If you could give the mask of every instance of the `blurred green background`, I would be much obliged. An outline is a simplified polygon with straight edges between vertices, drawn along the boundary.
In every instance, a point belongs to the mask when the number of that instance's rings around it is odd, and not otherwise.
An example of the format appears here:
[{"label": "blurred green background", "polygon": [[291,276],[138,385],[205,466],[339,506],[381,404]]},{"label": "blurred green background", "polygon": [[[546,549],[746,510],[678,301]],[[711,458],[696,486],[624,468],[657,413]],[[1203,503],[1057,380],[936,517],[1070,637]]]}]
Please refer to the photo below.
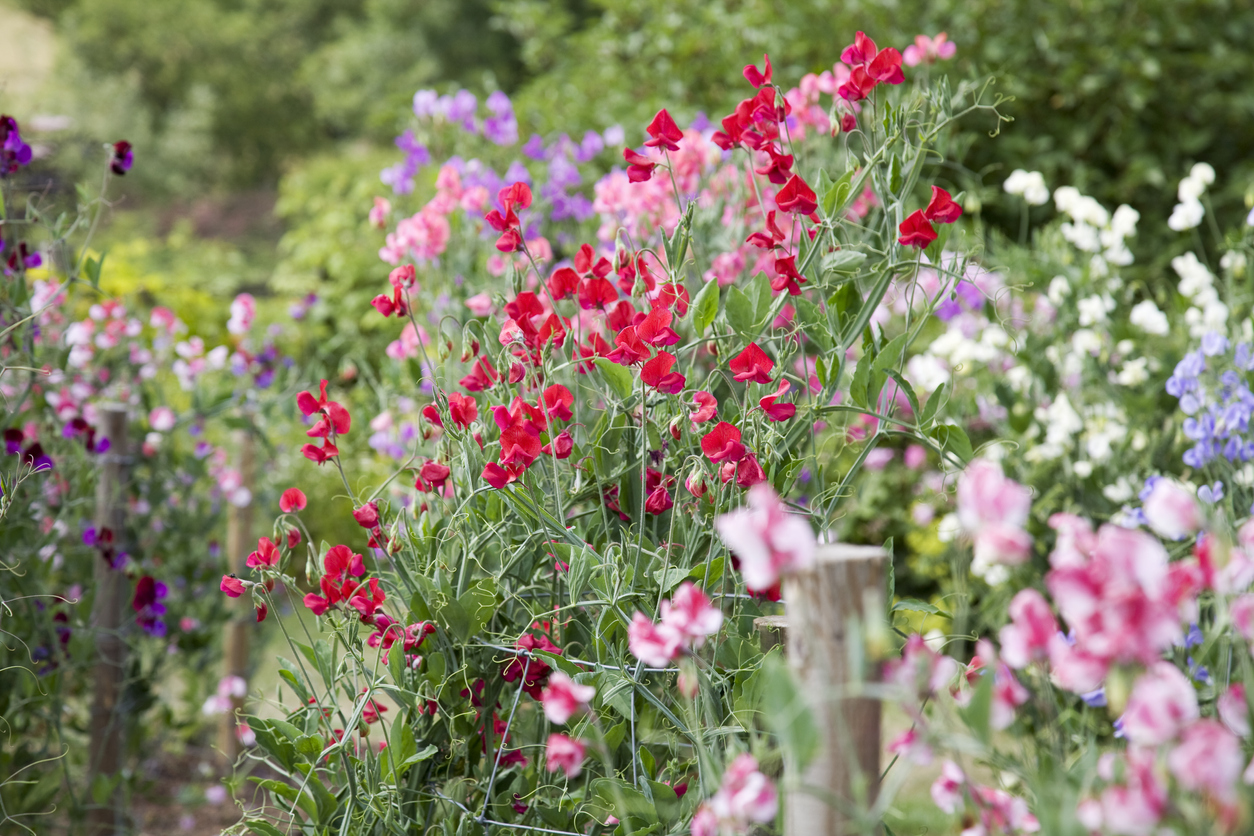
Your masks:
[{"label": "blurred green background", "polygon": [[[1245,0],[789,0],[171,0],[0,0],[0,111],[15,114],[45,156],[29,175],[53,195],[100,164],[100,143],[124,137],[136,145],[136,168],[126,179],[108,235],[117,289],[179,294],[184,304],[223,306],[241,289],[264,297],[311,292],[342,299],[377,282],[380,234],[366,227],[365,213],[374,194],[387,194],[377,172],[400,157],[391,139],[410,122],[409,102],[415,89],[504,91],[514,97],[523,137],[626,125],[629,139],[664,104],[683,122],[702,111],[717,119],[745,92],[739,68],[769,52],[784,86],[829,67],[858,29],[902,49],[919,33],[947,32],[959,52],[940,67],[955,80],[992,78],[1012,121],[990,140],[991,123],[969,122],[967,151],[952,162],[953,178],[978,200],[985,221],[1017,234],[1020,206],[1001,195],[1000,184],[1014,167],[1041,170],[1052,188],[1070,183],[1112,207],[1126,201],[1142,211],[1141,240],[1163,233],[1178,182],[1193,162],[1208,161],[1219,173],[1216,207],[1221,227],[1245,211],[1246,189],[1254,174],[1254,5]],[[333,324],[340,335],[369,327],[360,310]],[[201,316],[206,329],[226,317]]]}]

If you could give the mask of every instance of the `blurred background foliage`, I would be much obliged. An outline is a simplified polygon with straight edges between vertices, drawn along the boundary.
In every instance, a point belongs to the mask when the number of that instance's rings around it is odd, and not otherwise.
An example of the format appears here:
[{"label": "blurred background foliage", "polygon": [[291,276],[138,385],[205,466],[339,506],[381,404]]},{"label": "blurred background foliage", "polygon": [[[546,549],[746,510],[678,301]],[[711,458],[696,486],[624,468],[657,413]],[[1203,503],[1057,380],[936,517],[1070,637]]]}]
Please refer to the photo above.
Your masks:
[{"label": "blurred background foliage", "polygon": [[[503,90],[514,98],[524,137],[625,125],[630,142],[662,103],[683,122],[702,111],[717,120],[745,93],[739,69],[768,51],[785,86],[830,66],[858,28],[902,49],[919,33],[948,32],[959,52],[943,69],[954,78],[995,79],[995,90],[1015,99],[1001,109],[1015,120],[989,140],[994,124],[971,120],[950,174],[992,229],[1017,237],[1021,206],[1002,195],[1000,185],[1012,168],[1040,169],[1052,187],[1071,183],[1111,207],[1126,201],[1142,211],[1142,241],[1164,234],[1177,183],[1194,161],[1211,162],[1228,188],[1212,194],[1221,227],[1245,211],[1246,187],[1254,175],[1254,12],[1245,0],[798,0],[282,0],[202,0],[155,4],[141,0],[0,0],[0,12],[16,46],[0,64],[0,110],[22,116],[48,154],[32,176],[44,176],[51,195],[99,160],[101,142],[124,136],[136,144],[137,164],[128,179],[108,236],[134,275],[163,276],[187,298],[226,307],[232,293],[247,289],[260,297],[316,292],[337,302],[322,312],[326,333],[347,341],[370,336],[365,304],[383,271],[374,254],[383,237],[364,220],[372,196],[386,193],[377,172],[400,157],[391,140],[409,121],[409,102],[416,88]],[[1052,207],[1040,207],[1032,217],[1052,218]]]}]

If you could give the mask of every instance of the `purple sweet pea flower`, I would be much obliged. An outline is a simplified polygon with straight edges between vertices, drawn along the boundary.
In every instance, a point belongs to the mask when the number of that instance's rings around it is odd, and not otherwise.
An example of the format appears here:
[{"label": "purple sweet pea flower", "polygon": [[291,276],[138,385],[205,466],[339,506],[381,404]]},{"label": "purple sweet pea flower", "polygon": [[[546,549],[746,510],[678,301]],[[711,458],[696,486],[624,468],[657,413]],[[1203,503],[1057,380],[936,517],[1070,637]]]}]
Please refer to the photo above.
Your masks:
[{"label": "purple sweet pea flower", "polygon": [[539,134],[533,134],[527,142],[523,146],[521,150],[524,155],[533,160],[540,160],[544,159],[546,155],[546,151],[543,139]]},{"label": "purple sweet pea flower", "polygon": [[440,110],[440,96],[435,90],[424,89],[416,92],[413,98],[413,112],[417,118],[428,118],[438,114]]}]

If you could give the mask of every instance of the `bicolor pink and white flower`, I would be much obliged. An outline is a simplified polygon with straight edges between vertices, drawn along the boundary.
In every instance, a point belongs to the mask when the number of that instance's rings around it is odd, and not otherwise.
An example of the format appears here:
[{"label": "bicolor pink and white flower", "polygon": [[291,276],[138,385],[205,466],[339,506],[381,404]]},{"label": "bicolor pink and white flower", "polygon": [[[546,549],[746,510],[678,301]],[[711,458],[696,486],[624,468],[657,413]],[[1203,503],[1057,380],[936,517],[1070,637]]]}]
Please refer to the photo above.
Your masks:
[{"label": "bicolor pink and white flower", "polygon": [[722,540],[739,560],[741,572],[747,588],[753,592],[764,592],[774,586],[782,575],[804,570],[813,565],[817,542],[809,523],[801,516],[790,512],[771,487],[763,482],[748,489],[748,505],[715,519],[715,527]]},{"label": "bicolor pink and white flower", "polygon": [[1153,747],[1162,745],[1172,740],[1187,726],[1195,722],[1200,715],[1196,692],[1188,677],[1173,664],[1159,660],[1135,681],[1122,721],[1123,734],[1134,744]]},{"label": "bicolor pink and white flower", "polygon": [[558,733],[549,735],[546,746],[546,771],[554,772],[560,769],[571,779],[578,777],[582,770],[582,766],[586,755],[586,748],[583,742]]},{"label": "bicolor pink and white flower", "polygon": [[544,712],[549,721],[559,725],[564,724],[574,715],[586,709],[590,700],[595,696],[596,690],[593,686],[576,684],[565,672],[553,671],[549,679],[547,687],[542,691],[541,700]]}]

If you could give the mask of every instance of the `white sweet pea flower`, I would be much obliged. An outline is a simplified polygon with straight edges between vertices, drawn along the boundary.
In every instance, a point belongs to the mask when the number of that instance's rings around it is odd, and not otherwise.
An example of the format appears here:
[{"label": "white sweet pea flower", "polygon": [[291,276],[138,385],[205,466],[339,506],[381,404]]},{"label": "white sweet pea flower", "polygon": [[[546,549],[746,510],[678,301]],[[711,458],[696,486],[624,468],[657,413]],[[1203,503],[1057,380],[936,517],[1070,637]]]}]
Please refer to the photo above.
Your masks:
[{"label": "white sweet pea flower", "polygon": [[1131,324],[1148,334],[1159,336],[1164,336],[1168,334],[1170,329],[1168,318],[1156,305],[1152,300],[1146,299],[1134,306],[1131,311],[1129,317]]},{"label": "white sweet pea flower", "polygon": [[1038,206],[1047,203],[1049,199],[1049,191],[1042,174],[1035,171],[1030,172],[1020,169],[1015,169],[1004,183],[1004,189],[1007,193],[1020,196],[1030,205]]},{"label": "white sweet pea flower", "polygon": [[1198,226],[1204,216],[1204,208],[1200,201],[1194,199],[1177,204],[1168,220],[1168,225],[1174,232],[1186,231]]}]

